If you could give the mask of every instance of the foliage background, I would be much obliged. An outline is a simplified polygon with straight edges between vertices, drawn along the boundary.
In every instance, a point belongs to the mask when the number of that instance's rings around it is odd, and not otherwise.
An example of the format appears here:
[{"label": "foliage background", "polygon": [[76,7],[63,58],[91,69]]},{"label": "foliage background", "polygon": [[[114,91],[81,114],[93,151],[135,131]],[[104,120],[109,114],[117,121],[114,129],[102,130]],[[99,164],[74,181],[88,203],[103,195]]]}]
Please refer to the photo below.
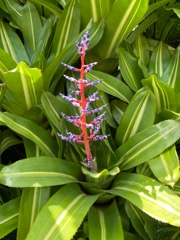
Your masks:
[{"label": "foliage background", "polygon": [[[180,187],[179,174],[180,100],[180,50],[179,46],[180,32],[180,2],[168,0],[154,1],[101,0],[97,1],[63,0],[17,0],[0,0],[0,145],[0,239],[73,239],[142,239],[180,239],[179,199]],[[85,155],[81,146],[64,142],[57,136],[57,132],[65,133],[65,128],[76,133],[76,129],[61,118],[61,111],[71,116],[76,113],[74,108],[59,96],[60,91],[66,94],[74,86],[63,77],[66,70],[61,61],[79,67],[79,57],[74,46],[87,30],[90,34],[90,45],[86,59],[87,63],[97,61],[97,66],[85,76],[92,81],[103,78],[103,82],[97,85],[98,93],[104,97],[91,107],[97,107],[107,103],[106,123],[102,125],[102,133],[110,133],[111,137],[105,141],[92,144],[91,148],[98,164],[98,173],[91,173],[80,164]],[[69,71],[66,74],[78,77]],[[88,93],[96,90],[92,88]]]}]

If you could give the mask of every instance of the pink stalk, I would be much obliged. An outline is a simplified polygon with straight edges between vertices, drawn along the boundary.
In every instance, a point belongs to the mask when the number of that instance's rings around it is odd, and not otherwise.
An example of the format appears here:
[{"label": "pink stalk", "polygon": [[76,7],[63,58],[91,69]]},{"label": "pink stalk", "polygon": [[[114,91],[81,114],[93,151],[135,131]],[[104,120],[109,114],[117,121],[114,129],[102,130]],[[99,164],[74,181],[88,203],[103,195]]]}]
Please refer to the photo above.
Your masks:
[{"label": "pink stalk", "polygon": [[[90,145],[90,141],[105,140],[109,135],[97,135],[100,129],[100,123],[104,120],[105,112],[96,117],[89,123],[87,121],[87,115],[97,113],[105,108],[107,104],[95,109],[90,110],[90,102],[92,102],[101,99],[97,96],[97,92],[96,92],[86,98],[85,93],[85,88],[88,87],[93,86],[101,82],[103,80],[99,80],[94,82],[85,79],[85,74],[92,69],[93,66],[97,64],[96,62],[85,65],[85,55],[88,48],[89,40],[89,34],[87,31],[82,38],[81,43],[77,42],[76,45],[79,54],[81,58],[81,68],[76,68],[72,66],[62,63],[66,67],[69,69],[80,73],[80,79],[78,80],[72,77],[65,75],[63,76],[70,81],[74,82],[79,90],[75,90],[69,89],[72,93],[80,95],[80,100],[72,96],[71,95],[67,96],[61,93],[60,92],[61,97],[69,101],[76,107],[80,109],[80,115],[72,116],[68,116],[62,112],[61,114],[67,121],[73,124],[81,129],[81,133],[78,135],[72,133],[66,130],[67,136],[61,135],[63,134],[58,133],[58,136],[62,139],[66,141],[80,143],[84,145],[85,149],[86,157],[84,161],[87,165],[88,168],[91,168],[91,171],[96,172],[97,170],[97,165],[91,153]],[[90,130],[90,135],[87,133],[89,132],[88,127]]]}]

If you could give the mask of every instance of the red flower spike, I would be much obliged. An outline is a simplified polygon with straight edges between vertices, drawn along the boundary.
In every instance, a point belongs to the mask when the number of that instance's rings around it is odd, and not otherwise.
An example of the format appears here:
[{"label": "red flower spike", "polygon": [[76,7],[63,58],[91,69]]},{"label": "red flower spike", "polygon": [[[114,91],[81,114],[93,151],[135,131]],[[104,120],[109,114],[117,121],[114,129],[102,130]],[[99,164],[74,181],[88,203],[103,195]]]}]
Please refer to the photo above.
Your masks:
[{"label": "red flower spike", "polygon": [[105,112],[97,116],[89,124],[87,121],[87,117],[89,114],[93,114],[97,113],[105,108],[107,104],[95,109],[90,110],[90,103],[98,100],[102,97],[97,96],[98,92],[93,93],[93,94],[87,97],[85,95],[85,88],[93,86],[100,83],[103,80],[99,80],[92,82],[89,80],[85,79],[85,74],[90,71],[97,62],[91,63],[89,64],[85,64],[85,55],[88,48],[89,42],[89,32],[86,32],[82,38],[81,37],[81,42],[76,42],[76,47],[79,54],[81,58],[81,68],[76,68],[67,64],[62,63],[65,67],[73,71],[80,73],[80,77],[77,81],[75,78],[65,75],[64,76],[66,79],[75,83],[78,89],[78,90],[70,89],[71,93],[79,96],[78,99],[70,95],[66,96],[60,93],[60,96],[70,102],[76,107],[80,109],[80,115],[72,116],[68,116],[62,112],[61,114],[67,121],[73,124],[81,129],[81,133],[78,135],[72,133],[66,130],[67,137],[59,133],[58,132],[58,136],[63,140],[74,143],[78,143],[83,144],[85,149],[86,157],[83,162],[85,162],[88,168],[90,168],[92,172],[97,172],[97,165],[91,153],[90,145],[90,141],[95,141],[107,139],[110,135],[96,135],[100,130],[100,123],[104,120]]}]

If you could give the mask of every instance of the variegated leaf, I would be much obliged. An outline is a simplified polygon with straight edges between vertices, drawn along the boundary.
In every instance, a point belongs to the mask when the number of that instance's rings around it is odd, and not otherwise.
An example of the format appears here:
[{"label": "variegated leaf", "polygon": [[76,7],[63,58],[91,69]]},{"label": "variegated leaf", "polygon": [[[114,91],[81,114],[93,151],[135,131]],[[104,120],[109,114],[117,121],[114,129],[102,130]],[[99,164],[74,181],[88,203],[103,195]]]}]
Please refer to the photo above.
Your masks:
[{"label": "variegated leaf", "polygon": [[0,19],[0,42],[2,42],[2,44],[1,44],[3,48],[13,59],[16,63],[21,62],[19,61],[24,61],[28,63],[29,63],[29,59],[23,44],[20,39],[17,33],[13,30],[11,26]]},{"label": "variegated leaf", "polygon": [[92,206],[88,214],[89,235],[90,239],[93,240],[107,240],[111,239],[116,240],[124,240],[124,236],[122,228],[121,218],[115,201],[113,201],[113,202],[107,205],[97,206]]},{"label": "variegated leaf", "polygon": [[34,157],[25,159],[18,161],[13,164],[4,167],[0,172],[0,183],[7,186],[14,187],[42,187],[60,185],[66,184],[68,183],[82,181],[83,179],[81,171],[80,165],[72,162],[67,162],[63,160],[56,158],[41,156],[43,157]]},{"label": "variegated leaf", "polygon": [[147,10],[148,6],[148,1],[146,0],[134,0],[130,1],[122,0],[121,1],[117,0],[118,1],[114,1],[114,3],[108,16],[106,20],[106,26],[104,34],[102,39],[98,45],[97,50],[102,59],[106,59],[114,56],[115,52],[115,51],[118,46],[128,35],[137,24],[141,21]]},{"label": "variegated leaf", "polygon": [[146,162],[156,157],[157,156],[177,141],[180,137],[180,122],[173,120],[166,120],[157,124],[147,128],[141,131],[130,138],[115,151],[116,156],[119,160],[116,165],[120,164],[120,169],[122,170],[129,169],[140,164],[144,162]]},{"label": "variegated leaf", "polygon": [[117,52],[119,59],[119,64],[120,70],[124,80],[131,89],[136,92],[138,90],[142,87],[141,80],[143,79],[143,75],[142,71],[138,65],[138,60],[135,58],[123,48],[118,48]]},{"label": "variegated leaf", "polygon": [[57,156],[58,147],[56,142],[54,138],[52,137],[50,133],[33,121],[30,120],[16,115],[8,112],[5,112],[0,114],[0,122],[2,122],[11,129],[17,133],[31,140],[39,146],[39,147],[42,151],[44,153],[48,156]]},{"label": "variegated leaf", "polygon": [[177,101],[176,99],[177,97],[172,87],[168,86],[167,84],[160,81],[155,75],[151,75],[150,78],[142,80],[142,84],[145,86],[148,86],[153,92],[156,98],[157,113],[161,112],[163,110],[172,110],[177,111]]},{"label": "variegated leaf", "polygon": [[132,100],[128,106],[125,112],[117,129],[116,134],[116,142],[118,146],[125,142],[128,139],[134,135],[138,132],[152,125],[153,125],[155,119],[156,107],[156,103],[155,98],[151,90],[145,90],[143,91],[138,91],[134,96]]},{"label": "variegated leaf", "polygon": [[76,232],[83,220],[92,205],[97,199],[99,195],[86,195],[77,184],[69,184],[63,187],[58,191],[52,197],[43,208],[37,218],[26,239],[29,240],[39,239],[48,240],[55,239],[55,238],[63,240],[70,240]]},{"label": "variegated leaf", "polygon": [[42,93],[43,86],[42,75],[40,70],[36,68],[29,68],[24,62],[20,62],[15,69],[14,69],[3,74],[3,78],[9,93],[10,93],[11,97],[16,105],[17,105],[25,110],[27,110],[40,103],[40,97]]},{"label": "variegated leaf", "polygon": [[108,74],[98,71],[92,70],[92,71],[86,74],[88,80],[89,79],[92,81],[96,81],[100,79],[104,80],[103,81],[97,85],[95,86],[99,89],[113,96],[117,97],[122,100],[128,103],[129,103],[133,95],[133,93],[131,89],[128,86],[118,79]]},{"label": "variegated leaf", "polygon": [[24,188],[22,193],[20,207],[19,212],[18,223],[17,240],[27,239],[26,238],[26,237],[32,226],[38,214],[44,205],[49,199],[50,195],[50,189],[49,187],[45,187],[41,188],[39,187],[36,187],[32,188]]},{"label": "variegated leaf", "polygon": [[176,194],[167,187],[162,185],[157,181],[149,177],[144,176],[138,174],[121,172],[115,180],[111,190],[107,190],[107,192],[111,193],[124,198],[129,201],[137,207],[152,217],[160,221],[179,227],[180,225],[180,207],[179,203],[180,199]]},{"label": "variegated leaf", "polygon": [[2,239],[11,232],[16,229],[18,224],[19,208],[20,202],[20,198],[16,198],[4,204],[0,205],[0,239]]},{"label": "variegated leaf", "polygon": [[175,146],[173,144],[173,146],[169,148],[162,153],[157,157],[149,162],[149,165],[153,173],[159,181],[167,185],[169,185],[172,187],[174,187],[175,183],[177,182],[180,176],[179,167],[179,161]]}]

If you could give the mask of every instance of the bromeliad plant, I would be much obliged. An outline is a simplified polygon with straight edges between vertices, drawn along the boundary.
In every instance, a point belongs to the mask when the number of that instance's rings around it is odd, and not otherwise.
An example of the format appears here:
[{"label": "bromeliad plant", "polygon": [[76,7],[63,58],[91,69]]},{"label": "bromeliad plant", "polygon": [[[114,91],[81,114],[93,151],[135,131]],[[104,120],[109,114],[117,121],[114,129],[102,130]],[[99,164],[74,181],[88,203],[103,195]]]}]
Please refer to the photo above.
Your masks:
[{"label": "bromeliad plant", "polygon": [[[175,44],[178,37],[178,6],[175,1],[167,0],[156,1],[152,0],[135,0],[131,1],[121,0],[94,1],[74,0],[63,1],[27,0],[12,1],[1,0],[0,5],[2,17],[0,20],[0,109],[0,238],[14,240],[89,239],[138,240],[179,239],[180,214],[179,197],[180,192],[178,146],[180,134],[179,75],[180,66],[179,55],[179,47]],[[87,62],[97,61],[96,69],[85,73],[92,65],[78,62],[79,56],[74,44],[82,37],[81,42],[76,45],[80,55],[88,47],[85,58]],[[70,68],[73,77],[64,75],[70,65],[76,66]],[[171,38],[176,50],[159,39],[170,42]],[[17,162],[13,153],[21,151]],[[106,120],[105,113],[95,111],[102,109],[106,105]],[[87,30],[90,34],[90,41],[87,45]],[[84,86],[85,90],[83,96],[80,86]],[[12,150],[13,154],[4,155]],[[167,23],[167,29],[162,23]],[[104,79],[97,84],[98,79]],[[82,70],[86,76],[81,75]]]},{"label": "bromeliad plant", "polygon": [[69,122],[73,124],[81,129],[81,133],[78,135],[70,132],[66,129],[67,137],[62,135],[58,133],[62,140],[83,144],[85,148],[86,157],[84,161],[88,168],[90,168],[93,172],[97,172],[97,165],[95,160],[92,155],[90,147],[90,141],[95,141],[107,139],[108,135],[96,135],[100,130],[100,125],[103,121],[106,112],[104,112],[89,122],[87,122],[87,117],[88,115],[97,113],[105,108],[107,104],[95,109],[90,110],[90,103],[100,99],[101,98],[97,96],[98,92],[96,91],[91,95],[87,97],[85,95],[85,89],[89,87],[93,86],[101,82],[103,80],[98,80],[93,82],[85,79],[85,74],[91,70],[93,66],[97,64],[96,62],[88,64],[85,64],[85,57],[89,42],[89,32],[86,32],[82,38],[82,42],[77,42],[76,45],[78,52],[81,58],[81,68],[76,68],[71,66],[64,63],[61,63],[69,69],[80,73],[80,77],[78,81],[75,78],[64,75],[68,80],[75,83],[78,90],[69,89],[72,93],[80,96],[80,98],[78,99],[70,95],[66,96],[60,92],[61,97],[67,100],[80,110],[80,115],[71,116],[67,116],[64,112],[60,114]]}]

